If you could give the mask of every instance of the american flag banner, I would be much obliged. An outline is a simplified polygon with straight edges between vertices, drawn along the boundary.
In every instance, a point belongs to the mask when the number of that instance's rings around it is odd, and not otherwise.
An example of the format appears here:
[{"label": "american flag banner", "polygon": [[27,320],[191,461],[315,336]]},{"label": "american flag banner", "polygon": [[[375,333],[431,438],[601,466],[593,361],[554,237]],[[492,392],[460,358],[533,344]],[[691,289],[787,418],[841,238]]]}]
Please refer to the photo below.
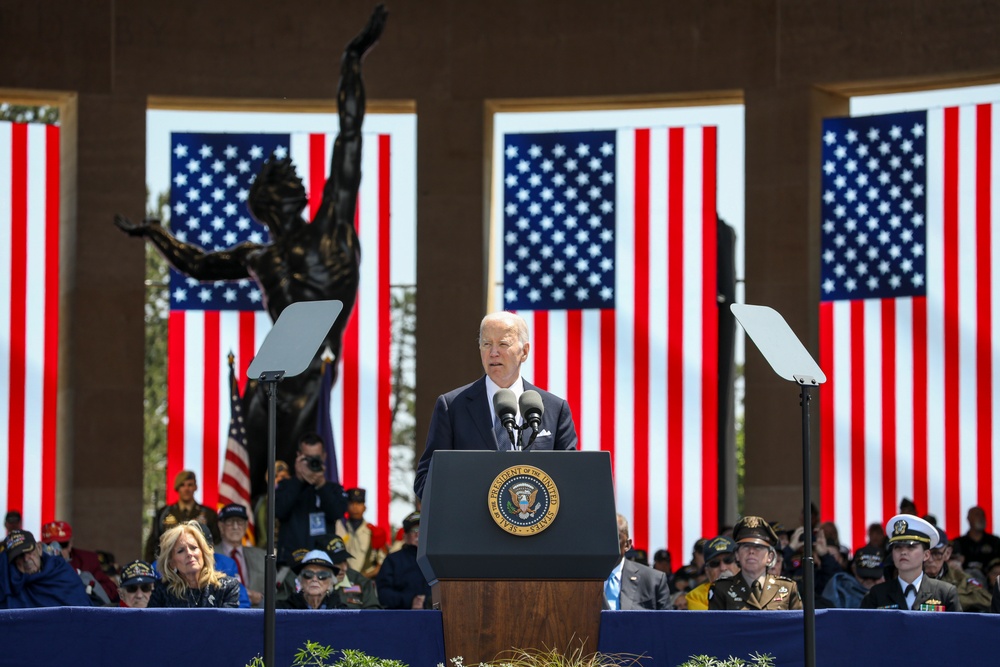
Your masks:
[{"label": "american flag banner", "polygon": [[235,373],[234,355],[230,353],[228,360],[229,365],[230,407],[229,430],[222,475],[219,487],[218,504],[220,508],[229,504],[240,504],[244,506],[248,514],[247,537],[252,545],[255,534],[253,505],[251,499],[251,486],[249,457],[246,445],[246,433],[241,396]]},{"label": "american flag banner", "polygon": [[982,505],[990,522],[1000,508],[992,488],[997,479],[996,432],[998,362],[992,313],[999,293],[992,268],[994,221],[992,193],[999,190],[993,162],[999,146],[992,130],[998,107],[986,104],[874,116],[824,120],[822,139],[820,362],[829,379],[820,393],[821,449],[821,516],[838,524],[842,538],[857,548],[866,542],[866,524],[891,518],[903,496],[914,500],[919,514],[931,513],[951,535],[961,534],[967,508]]},{"label": "american flag banner", "polygon": [[59,375],[60,173],[60,127],[52,125],[0,122],[0,472],[0,514],[14,509],[22,513],[22,526],[38,536],[42,524],[56,519],[57,431],[57,394]]},{"label": "american flag banner", "polygon": [[[413,267],[415,227],[415,125],[413,115],[399,114],[399,121],[381,119],[385,132],[363,135],[362,176],[355,223],[363,250],[357,301],[344,332],[338,382],[332,390],[331,411],[340,480],[345,485],[368,488],[368,512],[375,522],[389,525],[389,449],[392,431],[390,403],[390,284],[415,281],[415,277],[392,274],[390,263]],[[168,353],[168,480],[182,468],[199,472],[200,502],[215,507],[227,434],[228,394],[225,352],[235,350],[238,382],[245,388],[246,369],[273,323],[261,306],[261,295],[255,281],[201,283],[172,271]],[[267,242],[267,230],[250,217],[245,202],[254,176],[268,155],[291,156],[311,198],[305,215],[311,219],[319,205],[336,133],[250,134],[173,133],[171,137],[171,228],[176,236],[209,250],[227,248],[244,241]],[[173,491],[168,487],[168,502],[173,502]]]},{"label": "american flag banner", "polygon": [[521,371],[528,380],[568,400],[583,450],[608,450],[612,457],[618,510],[630,519],[632,537],[639,548],[666,548],[683,555],[698,538],[718,533],[718,328],[716,272],[716,128],[712,126],[504,134],[502,223],[494,231],[498,304],[523,316],[528,321],[532,349]]}]

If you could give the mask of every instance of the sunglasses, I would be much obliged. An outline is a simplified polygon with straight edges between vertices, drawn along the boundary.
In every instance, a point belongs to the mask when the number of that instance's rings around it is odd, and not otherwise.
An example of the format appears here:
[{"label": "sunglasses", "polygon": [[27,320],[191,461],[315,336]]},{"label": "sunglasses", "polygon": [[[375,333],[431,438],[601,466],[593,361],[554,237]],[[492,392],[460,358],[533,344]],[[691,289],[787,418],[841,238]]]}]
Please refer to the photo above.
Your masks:
[{"label": "sunglasses", "polygon": [[124,589],[130,594],[135,594],[140,590],[144,593],[150,593],[153,588],[153,585],[149,583],[145,583],[141,584],[133,584],[124,586]]},{"label": "sunglasses", "polygon": [[333,573],[329,571],[318,571],[304,570],[300,575],[303,579],[309,580],[315,578],[321,581],[324,581],[331,578],[333,575]]},{"label": "sunglasses", "polygon": [[719,567],[723,564],[732,565],[735,561],[734,557],[730,556],[728,556],[718,559],[708,562],[705,566],[711,568],[715,568]]}]

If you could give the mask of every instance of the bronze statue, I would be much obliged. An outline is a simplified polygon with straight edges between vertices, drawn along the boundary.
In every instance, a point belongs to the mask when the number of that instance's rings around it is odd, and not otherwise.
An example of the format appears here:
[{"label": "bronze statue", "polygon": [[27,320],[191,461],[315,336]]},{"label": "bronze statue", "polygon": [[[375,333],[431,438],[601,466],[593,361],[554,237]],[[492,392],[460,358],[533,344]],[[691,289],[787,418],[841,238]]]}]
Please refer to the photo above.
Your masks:
[{"label": "bronze statue", "polygon": [[[249,193],[248,204],[251,215],[270,230],[270,244],[242,243],[227,250],[208,252],[193,244],[182,242],[165,230],[157,219],[145,219],[139,225],[118,214],[113,222],[128,235],[147,238],[174,269],[200,281],[254,279],[262,290],[265,306],[273,321],[292,302],[336,299],[344,302],[344,311],[324,342],[339,359],[343,329],[355,304],[359,280],[360,246],[354,223],[358,190],[361,177],[361,132],[365,109],[365,95],[361,71],[362,60],[378,41],[385,27],[388,11],[381,5],[375,8],[366,26],[347,46],[342,57],[338,96],[339,132],[333,148],[330,176],[324,187],[321,204],[310,225],[300,216],[307,203],[305,189],[290,160],[271,157],[261,169]],[[282,381],[277,392],[277,459],[292,462],[300,435],[315,430],[317,402],[321,384],[321,360],[319,354],[305,373]],[[263,493],[267,451],[267,396],[256,382],[249,383],[244,399],[253,496]]]}]

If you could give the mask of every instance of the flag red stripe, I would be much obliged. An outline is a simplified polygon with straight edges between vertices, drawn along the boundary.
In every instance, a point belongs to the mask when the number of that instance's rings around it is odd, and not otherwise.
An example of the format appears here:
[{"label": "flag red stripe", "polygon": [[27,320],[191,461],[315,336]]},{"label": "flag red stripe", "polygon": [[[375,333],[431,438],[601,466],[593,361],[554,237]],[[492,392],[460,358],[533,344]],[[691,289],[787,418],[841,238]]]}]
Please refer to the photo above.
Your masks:
[{"label": "flag red stripe", "polygon": [[[978,504],[986,508],[993,507],[992,456],[993,437],[992,430],[992,315],[991,311],[992,285],[991,251],[992,247],[991,218],[991,183],[992,105],[978,105],[976,111],[977,118],[976,173],[976,267],[977,279],[976,338],[977,413],[977,440]],[[992,532],[993,512],[986,511],[987,532]]]},{"label": "flag red stripe", "polygon": [[635,494],[633,511],[634,541],[644,545],[648,540],[649,506],[648,495],[642,491],[649,488],[648,463],[649,433],[649,408],[647,399],[649,382],[649,345],[648,341],[649,321],[649,251],[650,137],[650,130],[635,130],[635,174],[634,215],[635,221],[634,312],[634,379],[633,394],[634,398],[633,469]]},{"label": "flag red stripe", "polygon": [[826,371],[827,381],[820,391],[820,485],[820,511],[822,521],[832,521],[835,517],[836,481],[835,460],[835,396],[834,351],[834,303],[821,300],[819,310],[819,345],[820,367]]},{"label": "flag red stripe", "polygon": [[247,372],[250,364],[255,356],[256,346],[256,315],[254,311],[239,311],[239,347],[237,351],[236,367],[238,371],[236,379],[241,395],[245,392],[247,381],[248,383]]},{"label": "flag red stripe", "polygon": [[600,311],[601,362],[600,367],[600,393],[602,409],[601,420],[601,449],[609,452],[613,471],[615,462],[615,433],[616,401],[611,400],[615,395],[616,359],[616,339],[615,310],[604,309]]},{"label": "flag red stripe", "polygon": [[378,441],[377,464],[378,486],[378,508],[377,525],[386,527],[390,526],[389,511],[391,497],[389,478],[390,460],[389,453],[392,437],[392,419],[390,395],[392,381],[390,359],[392,332],[390,319],[391,311],[390,278],[391,246],[391,149],[390,136],[382,133],[379,137],[379,236],[378,326],[379,336],[377,383],[378,381]]},{"label": "flag red stripe", "polygon": [[704,288],[702,322],[702,357],[703,361],[701,406],[702,410],[702,535],[715,535],[718,531],[718,421],[719,399],[718,312],[717,255],[718,251],[716,201],[716,149],[717,129],[713,126],[703,128],[702,169],[702,255]]},{"label": "flag red stripe", "polygon": [[[684,213],[684,128],[669,128],[668,133],[668,165],[667,240],[667,344],[666,357],[667,427],[668,461],[678,470],[684,470],[685,453],[684,448],[684,351],[685,343],[683,326],[684,314],[684,288],[685,284],[684,243],[686,236]],[[668,487],[667,530],[668,549],[673,553],[684,553],[683,526],[683,513],[685,480],[683,475],[673,476]]]},{"label": "flag red stripe", "polygon": [[202,498],[202,503],[208,507],[216,507],[218,499],[218,485],[220,476],[219,463],[219,453],[222,445],[219,441],[220,415],[219,387],[223,386],[220,371],[221,352],[220,347],[220,320],[218,311],[204,311],[204,356],[203,412],[202,451],[202,476],[199,480],[199,488]]},{"label": "flag red stripe", "polygon": [[310,220],[314,219],[322,201],[322,196],[326,180],[326,152],[327,134],[309,134],[309,172],[308,176],[309,188],[309,214]]},{"label": "flag red stripe", "polygon": [[11,236],[9,377],[8,471],[8,489],[7,508],[23,510],[24,492],[25,405],[26,340],[27,256],[28,188],[27,176],[28,168],[27,125],[15,123],[11,125]]},{"label": "flag red stripe", "polygon": [[[571,310],[566,312],[567,328],[567,394],[566,398],[572,414],[577,415],[582,415],[582,368],[583,364],[582,343],[582,310]],[[577,418],[576,423],[579,438],[583,438],[582,427],[583,421]]]},{"label": "flag red stripe", "polygon": [[57,458],[57,417],[59,314],[59,281],[60,259],[59,249],[60,227],[60,132],[58,126],[50,125],[45,127],[46,143],[46,202],[45,239],[44,354],[42,449],[41,522],[55,521],[55,511]]},{"label": "flag red stripe", "polygon": [[[882,516],[878,518],[883,522],[895,514],[897,498],[896,480],[897,454],[896,416],[897,412],[896,361],[896,300],[884,298],[881,302],[882,336],[882,464]],[[864,521],[859,521],[855,518],[855,532],[853,544],[860,545],[867,542]]]},{"label": "flag red stripe", "polygon": [[[360,372],[359,365],[359,317],[364,304],[358,299],[344,329],[342,344],[342,355],[343,361],[341,381],[344,405],[343,420],[342,466],[343,470],[342,483],[345,488],[352,488],[358,486],[359,470],[359,417],[358,413],[359,407],[358,397]],[[355,225],[360,234],[360,202],[355,210]]]},{"label": "flag red stripe", "polygon": [[549,377],[548,365],[549,361],[549,328],[548,311],[535,311],[533,315],[534,339],[531,349],[534,359],[533,371],[535,376],[533,380],[535,385],[544,389],[548,389]]},{"label": "flag red stripe", "polygon": [[928,503],[927,463],[928,433],[927,419],[928,407],[927,380],[928,376],[927,309],[927,297],[916,297],[912,299],[913,317],[913,413],[914,417],[913,430],[913,475],[914,501],[919,511],[927,511]]},{"label": "flag red stripe", "polygon": [[184,449],[185,343],[185,311],[170,311],[168,321],[168,351],[167,410],[168,414],[167,435],[166,504],[171,504],[177,501],[177,495],[172,485],[173,478],[183,469]]},{"label": "flag red stripe", "polygon": [[864,301],[857,300],[850,302],[851,320],[851,455],[852,493],[851,497],[852,527],[864,522],[866,486],[865,472],[865,330]]},{"label": "flag red stripe", "polygon": [[959,335],[959,229],[958,208],[959,166],[958,162],[959,122],[958,107],[944,109],[943,220],[943,277],[944,339],[943,343],[944,365],[944,436],[945,466],[944,470],[945,510],[944,525],[952,527],[960,525],[960,437],[959,422],[960,418]]}]

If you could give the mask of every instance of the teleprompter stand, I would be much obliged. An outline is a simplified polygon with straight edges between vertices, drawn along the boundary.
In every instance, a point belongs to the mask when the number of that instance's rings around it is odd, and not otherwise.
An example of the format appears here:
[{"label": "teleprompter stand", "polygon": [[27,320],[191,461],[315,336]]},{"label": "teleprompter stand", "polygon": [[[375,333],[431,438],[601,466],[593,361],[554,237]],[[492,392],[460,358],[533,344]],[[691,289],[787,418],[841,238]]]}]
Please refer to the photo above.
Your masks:
[{"label": "teleprompter stand", "polygon": [[805,667],[816,667],[815,636],[815,604],[814,565],[811,534],[812,519],[811,504],[811,472],[809,416],[810,388],[826,382],[826,376],[779,313],[768,307],[743,304],[732,304],[731,309],[735,316],[776,374],[784,379],[798,383],[800,387],[800,402],[802,419],[803,499],[803,515],[806,534],[804,538],[803,586],[805,590],[801,591],[804,609]]},{"label": "teleprompter stand", "polygon": [[[248,378],[260,381],[268,398],[268,448],[267,479],[275,480],[276,438],[276,402],[277,382],[286,377],[295,377],[307,369],[343,309],[343,303],[335,300],[293,303],[284,309],[263,342],[247,371]],[[265,578],[264,660],[266,667],[275,667],[275,629],[276,557],[275,530],[275,496],[273,484],[267,484],[267,544]]]},{"label": "teleprompter stand", "polygon": [[[433,605],[441,610],[447,656],[463,656],[467,665],[493,660],[498,654],[515,648],[566,651],[582,648],[585,655],[596,652],[604,582],[620,558],[609,452],[548,451],[506,452],[439,450],[433,456],[422,500],[421,534],[418,546],[418,564],[432,588]],[[516,494],[526,488],[511,478],[521,474],[533,475],[537,471],[558,491],[558,511],[544,530],[515,534],[502,527],[503,515],[496,513],[491,493],[513,511],[517,506]],[[525,500],[528,510],[539,506],[535,505]],[[539,507],[539,515],[549,510]]]}]

